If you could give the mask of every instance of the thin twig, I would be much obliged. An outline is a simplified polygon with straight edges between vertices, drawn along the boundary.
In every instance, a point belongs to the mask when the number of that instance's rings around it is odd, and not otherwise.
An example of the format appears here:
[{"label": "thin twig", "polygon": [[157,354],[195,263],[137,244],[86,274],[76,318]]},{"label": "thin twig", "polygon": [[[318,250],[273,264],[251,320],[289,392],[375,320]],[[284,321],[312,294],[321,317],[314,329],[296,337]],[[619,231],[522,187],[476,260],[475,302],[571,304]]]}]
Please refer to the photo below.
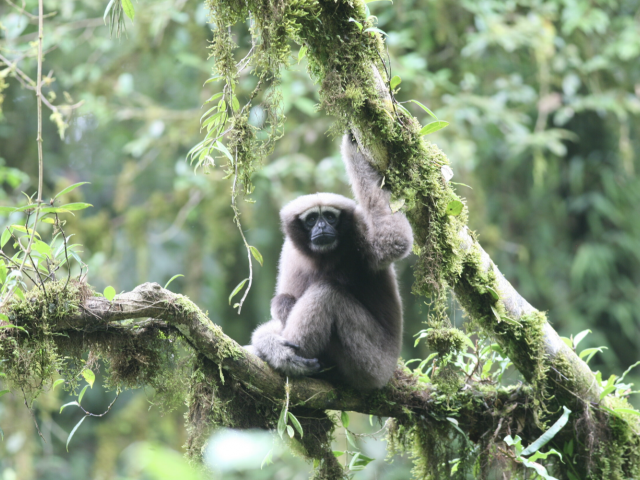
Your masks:
[{"label": "thin twig", "polygon": [[236,205],[236,200],[237,192],[236,192],[238,173],[238,169],[237,146],[235,152],[235,174],[232,189],[232,208],[234,212],[234,221],[238,227],[247,251],[249,264],[249,283],[238,305],[238,314],[240,314],[242,306],[251,288],[253,275],[251,253],[250,247],[245,237],[239,218],[239,212]]}]

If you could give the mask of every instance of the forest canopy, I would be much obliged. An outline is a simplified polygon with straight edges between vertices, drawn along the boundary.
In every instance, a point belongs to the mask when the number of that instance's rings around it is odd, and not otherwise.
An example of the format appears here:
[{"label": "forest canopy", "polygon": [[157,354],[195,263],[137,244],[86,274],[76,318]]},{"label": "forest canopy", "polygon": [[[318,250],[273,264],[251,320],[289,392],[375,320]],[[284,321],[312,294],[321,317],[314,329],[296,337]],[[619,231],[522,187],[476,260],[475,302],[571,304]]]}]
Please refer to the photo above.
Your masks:
[{"label": "forest canopy", "polygon": [[[47,2],[41,15],[37,0],[3,2],[0,6],[0,159],[2,235],[2,304],[0,421],[2,478],[164,478],[166,474],[199,477],[179,459],[184,451],[198,461],[211,424],[275,429],[284,437],[334,435],[337,464],[359,478],[406,478],[411,468],[418,478],[488,478],[506,471],[514,478],[635,478],[640,464],[637,403],[632,394],[639,345],[640,185],[638,178],[640,91],[640,4],[636,1],[465,1],[329,2],[66,1]],[[350,195],[336,137],[354,126],[395,196],[391,207],[404,210],[415,226],[416,254],[398,266],[405,311],[404,367],[378,403],[327,390],[303,409],[296,401],[317,384],[289,383],[245,359],[228,337],[246,345],[253,327],[268,319],[281,240],[277,209],[300,194],[329,191]],[[302,456],[316,460],[304,465],[270,436],[221,429],[209,439],[204,461],[224,478],[329,475],[327,453],[302,440]],[[469,259],[456,235],[468,219],[469,229],[521,297],[538,310],[515,318],[494,274],[481,271],[481,257]],[[541,345],[546,317],[573,356],[589,363],[571,379],[572,361],[552,364]],[[281,391],[255,400],[237,375],[245,368]],[[152,298],[175,309],[135,318],[126,301],[142,304]],[[410,410],[425,399],[409,395],[408,385],[437,404],[423,420]],[[108,316],[111,301],[125,312],[105,332],[95,318]],[[209,344],[195,342],[191,327],[215,325]],[[598,385],[583,395],[565,387],[579,383],[584,373]],[[225,442],[255,453],[233,463]],[[385,464],[384,437],[393,451],[408,454]],[[251,417],[223,407],[234,402],[255,410]],[[550,444],[524,449],[549,430]],[[137,289],[148,281],[171,290]],[[532,344],[525,359],[517,346]],[[441,182],[445,165],[455,175]],[[491,409],[473,407],[489,398]],[[547,465],[544,476],[532,463]]]}]

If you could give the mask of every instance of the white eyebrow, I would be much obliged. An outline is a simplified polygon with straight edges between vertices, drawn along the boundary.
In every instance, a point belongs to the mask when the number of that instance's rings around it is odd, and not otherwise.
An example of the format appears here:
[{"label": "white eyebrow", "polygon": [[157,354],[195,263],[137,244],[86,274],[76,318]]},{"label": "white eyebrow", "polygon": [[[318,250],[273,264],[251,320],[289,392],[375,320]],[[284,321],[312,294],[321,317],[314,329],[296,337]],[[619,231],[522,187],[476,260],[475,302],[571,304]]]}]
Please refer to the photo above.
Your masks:
[{"label": "white eyebrow", "polygon": [[299,218],[303,221],[305,221],[307,217],[311,214],[315,213],[320,214],[320,209],[319,205],[314,207],[310,208],[299,215]]},{"label": "white eyebrow", "polygon": [[334,207],[328,206],[321,206],[320,209],[321,212],[330,212],[334,214],[337,218],[341,214],[341,210]]}]

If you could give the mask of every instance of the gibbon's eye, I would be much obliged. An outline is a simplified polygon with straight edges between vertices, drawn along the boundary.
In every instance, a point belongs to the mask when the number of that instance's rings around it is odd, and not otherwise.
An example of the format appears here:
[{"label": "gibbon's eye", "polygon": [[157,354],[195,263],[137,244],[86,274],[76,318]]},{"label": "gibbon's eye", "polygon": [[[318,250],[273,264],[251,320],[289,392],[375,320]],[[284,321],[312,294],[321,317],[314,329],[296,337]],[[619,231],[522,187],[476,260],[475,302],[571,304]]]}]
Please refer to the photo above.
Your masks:
[{"label": "gibbon's eye", "polygon": [[304,221],[305,225],[309,228],[313,227],[316,223],[318,218],[318,214],[316,213],[311,213],[306,217]]},{"label": "gibbon's eye", "polygon": [[323,212],[323,216],[327,222],[331,225],[333,225],[336,223],[337,219],[336,215],[332,212]]}]

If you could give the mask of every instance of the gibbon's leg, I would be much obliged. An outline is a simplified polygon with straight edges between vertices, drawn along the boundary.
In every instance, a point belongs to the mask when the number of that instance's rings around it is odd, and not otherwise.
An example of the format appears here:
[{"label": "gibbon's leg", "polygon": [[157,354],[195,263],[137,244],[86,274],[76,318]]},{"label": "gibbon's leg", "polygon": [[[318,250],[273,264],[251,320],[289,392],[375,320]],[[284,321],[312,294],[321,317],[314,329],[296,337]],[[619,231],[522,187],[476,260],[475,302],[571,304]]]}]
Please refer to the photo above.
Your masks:
[{"label": "gibbon's leg", "polygon": [[336,366],[337,372],[344,382],[353,387],[368,389],[380,388],[386,384],[396,368],[400,347],[401,332],[392,333],[385,330],[367,309],[354,297],[328,284],[316,284],[308,289],[295,305],[291,312],[282,334],[289,342],[300,345],[299,354],[305,357],[316,357],[324,352]]},{"label": "gibbon's leg", "polygon": [[272,318],[281,320],[284,325],[292,309],[296,302],[296,298],[289,294],[279,294],[272,299],[270,307],[270,310]]},{"label": "gibbon's leg", "polygon": [[410,253],[413,239],[411,228],[404,214],[399,212],[393,213],[389,205],[390,199],[390,192],[381,188],[382,177],[371,165],[352,139],[350,134],[346,134],[343,139],[342,146],[342,154],[353,191],[366,223],[366,229],[364,235],[368,245],[369,254],[374,262],[374,268],[384,268],[394,261],[404,257]]},{"label": "gibbon's leg", "polygon": [[354,388],[367,389],[374,389],[381,388],[387,384],[396,368],[401,346],[401,327],[395,332],[390,332],[381,325],[369,310],[364,307],[359,301],[347,293],[336,291],[336,330],[339,341],[339,345],[332,345],[331,356],[337,367],[338,372],[347,384]]},{"label": "gibbon's leg", "polygon": [[299,349],[298,345],[288,341],[281,335],[283,327],[283,323],[278,319],[272,319],[258,327],[252,334],[252,344],[244,348],[250,352],[265,360],[271,367],[282,372],[287,375],[294,376],[304,376],[316,373],[320,370],[320,366],[319,361],[315,358],[304,358],[296,354]]}]

